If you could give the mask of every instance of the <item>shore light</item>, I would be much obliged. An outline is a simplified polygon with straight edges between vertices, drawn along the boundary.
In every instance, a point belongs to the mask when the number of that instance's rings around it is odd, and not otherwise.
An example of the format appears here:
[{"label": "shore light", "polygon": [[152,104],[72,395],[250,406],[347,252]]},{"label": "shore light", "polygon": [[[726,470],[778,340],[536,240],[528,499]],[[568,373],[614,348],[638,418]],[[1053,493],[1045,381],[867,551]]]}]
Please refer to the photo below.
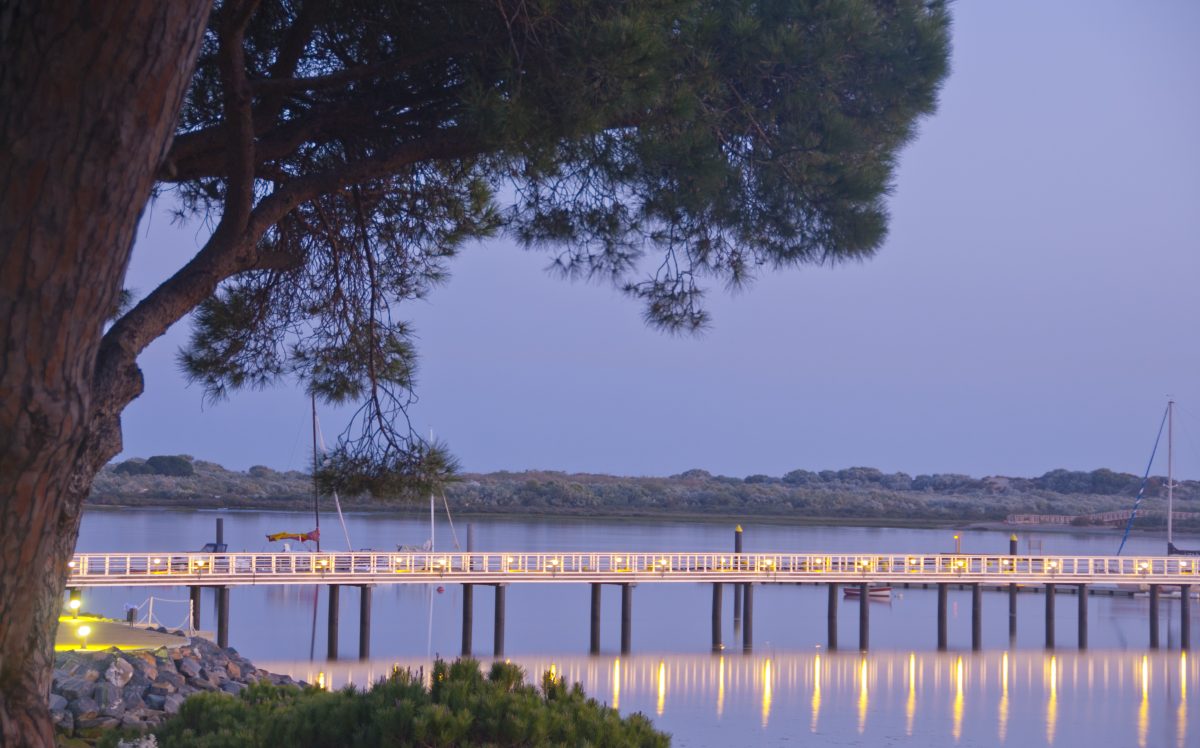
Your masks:
[{"label": "shore light", "polygon": [[77,616],[81,603],[80,598],[71,598],[68,603],[68,607],[71,609],[73,616]]},{"label": "shore light", "polygon": [[76,634],[82,641],[82,649],[87,650],[87,638],[91,632],[90,626],[86,625],[81,625],[76,630]]}]

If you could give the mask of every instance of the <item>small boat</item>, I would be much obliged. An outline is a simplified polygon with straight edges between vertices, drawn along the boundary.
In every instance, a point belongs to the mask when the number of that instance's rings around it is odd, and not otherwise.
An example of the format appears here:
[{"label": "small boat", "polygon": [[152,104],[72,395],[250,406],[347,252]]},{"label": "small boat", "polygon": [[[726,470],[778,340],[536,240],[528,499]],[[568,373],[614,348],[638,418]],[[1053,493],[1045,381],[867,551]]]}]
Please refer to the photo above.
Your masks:
[{"label": "small boat", "polygon": [[[890,599],[892,594],[892,588],[890,584],[869,584],[867,592],[868,599]],[[847,585],[843,587],[843,594],[845,598],[859,599],[861,596],[861,589],[859,585]]]}]

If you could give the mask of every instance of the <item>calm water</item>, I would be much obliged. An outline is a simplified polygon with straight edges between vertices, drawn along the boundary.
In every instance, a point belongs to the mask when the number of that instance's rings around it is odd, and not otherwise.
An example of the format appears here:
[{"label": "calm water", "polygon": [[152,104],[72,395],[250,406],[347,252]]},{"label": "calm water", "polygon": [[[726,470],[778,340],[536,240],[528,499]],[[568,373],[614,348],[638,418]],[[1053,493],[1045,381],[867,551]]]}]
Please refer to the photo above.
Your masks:
[{"label": "calm water", "polygon": [[[535,673],[550,667],[622,711],[644,711],[684,746],[812,744],[814,733],[822,745],[885,745],[915,741],[921,745],[1199,746],[1196,699],[1200,699],[1197,658],[1183,658],[1178,651],[1148,653],[1146,598],[1093,596],[1089,608],[1089,653],[1075,653],[1076,599],[1060,593],[1057,614],[1059,651],[1043,652],[1043,597],[1027,593],[1019,598],[1017,641],[1008,642],[1006,595],[984,593],[984,653],[970,653],[970,599],[967,591],[950,593],[950,653],[936,653],[934,590],[898,590],[890,603],[871,603],[871,654],[824,653],[826,590],[817,586],[766,585],[755,588],[755,654],[741,655],[732,622],[732,594],[725,595],[725,656],[710,655],[711,585],[704,584],[639,585],[633,595],[633,657],[618,659],[620,603],[617,588],[603,589],[601,657],[587,658],[590,591],[588,585],[513,585],[507,591],[506,655]],[[457,656],[461,637],[461,587],[448,584],[441,594],[429,586],[378,587],[373,595],[372,663],[324,663],[327,595],[311,587],[234,588],[231,592],[230,641],[243,655],[314,682],[322,671],[327,684],[364,683],[397,665],[420,667],[434,655]],[[225,538],[231,550],[281,550],[264,539],[267,532],[311,530],[312,515],[122,510],[85,513],[79,551],[162,551],[197,548],[213,538],[214,517],[225,517]],[[729,523],[634,522],[473,519],[476,550],[706,550],[732,547],[732,527]],[[951,531],[871,528],[814,528],[744,524],[746,551],[931,552],[952,550]],[[153,595],[156,619],[173,626],[187,617],[186,589],[168,588],[86,590],[84,608],[116,616]],[[347,515],[353,547],[388,550],[400,543],[420,544],[429,537],[428,521],[384,515]],[[1120,536],[1039,533],[1028,538],[1049,554],[1113,554]],[[340,650],[345,658],[357,653],[358,592],[351,588],[342,590]],[[492,592],[476,588],[474,639],[477,655],[491,654]],[[1007,532],[962,532],[963,552],[1008,552]],[[466,547],[466,521],[438,523],[436,548]],[[1170,648],[1178,641],[1179,600],[1163,600],[1161,641]],[[857,643],[857,602],[842,602],[839,638],[843,645]],[[324,550],[347,547],[335,518],[324,518]],[[1161,554],[1160,539],[1132,538],[1125,553]],[[215,600],[205,594],[201,627],[215,629]],[[1200,619],[1200,606],[1193,602],[1193,620]]]}]

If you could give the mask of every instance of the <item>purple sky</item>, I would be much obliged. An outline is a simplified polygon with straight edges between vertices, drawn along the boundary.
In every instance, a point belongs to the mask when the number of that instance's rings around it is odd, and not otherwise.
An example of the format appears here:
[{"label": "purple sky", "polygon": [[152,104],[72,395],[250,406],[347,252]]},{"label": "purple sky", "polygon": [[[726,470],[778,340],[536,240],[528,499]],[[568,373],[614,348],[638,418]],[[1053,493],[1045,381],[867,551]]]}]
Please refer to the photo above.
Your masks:
[{"label": "purple sky", "polygon": [[[953,68],[937,111],[903,155],[894,196],[890,238],[876,259],[861,265],[802,269],[764,277],[742,295],[711,294],[714,328],[700,338],[671,338],[643,327],[638,306],[609,288],[560,281],[543,272],[549,258],[498,241],[471,248],[453,263],[451,283],[404,310],[419,331],[422,361],[415,423],[446,439],[469,471],[541,469],[660,475],[697,467],[730,476],[867,465],[888,471],[1036,475],[1053,468],[1143,470],[1168,393],[1177,398],[1176,475],[1200,479],[1200,292],[1200,2],[1013,1],[956,3]],[[148,390],[124,414],[126,457],[181,452],[242,469],[254,464],[303,469],[309,448],[306,396],[293,387],[239,394],[217,406],[205,406],[200,389],[186,386],[173,360],[187,333],[185,322],[149,348],[141,360]],[[143,294],[196,250],[205,233],[200,224],[174,228],[162,204],[147,213],[127,285]],[[343,417],[327,410],[322,417],[327,440],[341,430]]]}]

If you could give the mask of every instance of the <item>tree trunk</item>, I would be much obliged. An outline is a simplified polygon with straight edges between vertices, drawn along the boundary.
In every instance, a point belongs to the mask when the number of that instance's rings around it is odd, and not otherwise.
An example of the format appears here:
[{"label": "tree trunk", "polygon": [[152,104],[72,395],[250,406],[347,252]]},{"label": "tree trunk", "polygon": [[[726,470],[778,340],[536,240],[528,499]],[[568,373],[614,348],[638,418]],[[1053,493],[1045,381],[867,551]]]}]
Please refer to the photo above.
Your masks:
[{"label": "tree trunk", "polygon": [[[76,540],[82,503],[97,468],[120,449],[119,423],[97,414],[97,353],[105,322],[114,310],[128,261],[137,220],[150,194],[157,168],[169,147],[212,0],[135,0],[77,1],[0,0],[0,255],[0,725],[0,745],[52,747],[54,741],[46,705],[51,681],[54,641],[67,564]],[[138,381],[125,383],[127,389],[141,391]],[[138,378],[132,366],[123,376]]]}]

